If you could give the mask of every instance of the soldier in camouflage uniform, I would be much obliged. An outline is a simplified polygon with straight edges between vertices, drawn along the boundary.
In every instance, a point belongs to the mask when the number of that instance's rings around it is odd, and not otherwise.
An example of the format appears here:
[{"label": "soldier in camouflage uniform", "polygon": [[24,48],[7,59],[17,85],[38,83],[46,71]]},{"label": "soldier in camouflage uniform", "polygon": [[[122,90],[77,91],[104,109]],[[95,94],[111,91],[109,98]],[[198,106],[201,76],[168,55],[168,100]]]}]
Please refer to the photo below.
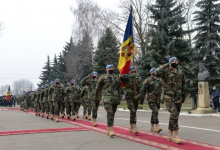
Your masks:
[{"label": "soldier in camouflage uniform", "polygon": [[55,118],[54,114],[54,110],[52,97],[53,89],[52,87],[54,86],[54,82],[52,81],[50,84],[50,86],[48,90],[48,96],[49,110],[51,116],[51,120],[54,120],[54,116]]},{"label": "soldier in camouflage uniform", "polygon": [[[125,97],[127,104],[127,106],[130,111],[130,128],[129,132],[132,133],[137,134],[138,132],[136,125],[137,117],[136,119],[136,114],[138,106],[139,101],[141,97],[141,87],[142,89],[141,79],[138,77],[136,77],[136,70],[132,65],[129,70],[129,74],[124,74],[120,75],[121,82],[122,81],[123,81],[125,85],[124,91]],[[135,80],[136,92],[134,96],[134,79],[135,77]]]},{"label": "soldier in camouflage uniform", "polygon": [[118,76],[119,75],[114,74],[114,69],[113,65],[107,65],[106,68],[107,74],[104,74],[100,77],[96,86],[95,95],[94,99],[98,99],[99,94],[102,90],[102,99],[104,103],[104,106],[107,112],[107,124],[108,128],[107,133],[110,137],[115,136],[115,134],[113,130],[114,120],[115,113],[117,109],[117,105],[120,104],[121,96],[121,82]]},{"label": "soldier in camouflage uniform", "polygon": [[[178,124],[179,114],[181,110],[182,103],[185,101],[187,93],[187,87],[186,82],[185,75],[182,70],[181,71],[178,67],[178,59],[175,57],[173,57],[169,59],[169,63],[163,65],[156,69],[154,73],[153,74],[154,76],[161,77],[163,80],[163,84],[162,93],[161,97],[162,101],[165,101],[167,108],[170,113],[169,126],[169,130],[168,141],[172,141],[176,143],[181,143],[182,141],[179,136],[178,131],[179,127]],[[175,137],[173,137],[173,136],[173,131],[175,135]]]},{"label": "soldier in camouflage uniform", "polygon": [[51,86],[50,90],[52,91],[52,97],[53,103],[54,113],[56,117],[56,122],[59,122],[59,118],[60,110],[61,107],[63,102],[62,101],[64,91],[59,82],[59,79],[57,79],[53,82],[55,82],[54,86]]},{"label": "soldier in camouflage uniform", "polygon": [[45,88],[43,84],[41,87],[40,93],[40,97],[39,101],[41,108],[41,110],[40,110],[42,118],[44,118],[44,114],[45,110],[43,101],[44,93],[44,88]]},{"label": "soldier in camouflage uniform", "polygon": [[81,89],[78,85],[78,87],[80,91],[79,90],[79,95],[78,104],[76,110],[76,117],[79,118],[79,110],[82,103],[82,98],[80,94],[82,90],[82,87]]},{"label": "soldier in camouflage uniform", "polygon": [[76,85],[76,83],[74,79],[72,79],[71,82],[71,86],[67,87],[66,92],[67,95],[69,95],[69,101],[71,105],[72,116],[72,120],[75,121],[76,118],[75,117],[76,112],[78,103],[79,96],[80,94],[80,90]]},{"label": "soldier in camouflage uniform", "polygon": [[25,92],[23,92],[23,94],[19,97],[20,109],[20,110],[24,111],[24,96]]},{"label": "soldier in camouflage uniform", "polygon": [[42,111],[42,116],[44,119],[44,114],[46,111],[46,118],[49,119],[49,108],[48,97],[48,93],[49,87],[48,89],[49,85],[47,83],[44,87],[44,89],[42,91],[43,100],[42,101],[43,103],[42,108],[43,106]]},{"label": "soldier in camouflage uniform", "polygon": [[36,102],[37,112],[37,116],[40,116],[41,108],[40,102],[41,88],[39,87],[37,92],[36,93],[36,98],[37,96]]},{"label": "soldier in camouflage uniform", "polygon": [[[151,132],[155,132],[159,133],[163,130],[159,127],[158,112],[159,108],[160,109],[161,98],[161,94],[162,90],[163,82],[160,78],[155,77],[153,74],[155,70],[155,68],[152,68],[150,71],[151,76],[145,79],[144,83],[143,84],[143,89],[142,96],[144,97],[146,94],[147,92],[147,99],[149,106],[152,111],[151,120],[151,126],[150,130]],[[155,124],[156,130],[154,127]]]},{"label": "soldier in camouflage uniform", "polygon": [[60,109],[61,113],[61,117],[64,118],[65,114],[65,103],[64,98],[65,100],[65,88],[63,84],[61,84],[61,88],[62,87],[64,92],[63,95],[62,100],[62,104]]},{"label": "soldier in camouflage uniform", "polygon": [[[88,87],[88,98],[90,102],[91,100],[92,106],[92,111],[93,113],[92,112],[93,122],[93,126],[97,126],[96,120],[97,116],[98,107],[99,107],[100,100],[99,96],[97,99],[94,99],[96,85],[98,80],[98,74],[97,72],[93,72],[90,74],[85,78],[81,81],[81,85],[85,86],[86,84]],[[88,120],[90,120],[90,115],[88,115]]]},{"label": "soldier in camouflage uniform", "polygon": [[67,86],[64,90],[64,101],[67,115],[67,119],[70,119],[70,110],[71,110],[69,98],[69,93],[66,92],[66,90],[70,85],[70,81],[69,83],[68,81]]},{"label": "soldier in camouflage uniform", "polygon": [[[80,96],[81,94],[82,99],[83,109],[83,118],[86,119],[87,119],[87,115],[88,103],[89,103],[88,100],[89,102],[88,97],[88,87],[89,86],[85,85],[82,90]],[[91,112],[91,109],[90,110]],[[89,111],[88,112],[89,114]]]},{"label": "soldier in camouflage uniform", "polygon": [[36,107],[37,103],[36,105],[37,101],[36,92],[38,89],[36,89],[36,91],[32,93],[31,100],[32,98],[33,104],[35,106],[33,106],[35,113],[36,117],[37,115],[37,105]]}]

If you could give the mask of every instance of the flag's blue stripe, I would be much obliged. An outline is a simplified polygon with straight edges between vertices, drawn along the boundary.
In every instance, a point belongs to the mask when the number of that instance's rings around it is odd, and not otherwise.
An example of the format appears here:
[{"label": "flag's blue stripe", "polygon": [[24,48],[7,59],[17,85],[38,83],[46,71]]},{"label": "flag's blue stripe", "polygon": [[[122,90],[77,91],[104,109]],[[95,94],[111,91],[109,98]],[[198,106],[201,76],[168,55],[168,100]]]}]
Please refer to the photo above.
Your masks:
[{"label": "flag's blue stripe", "polygon": [[124,42],[132,35],[132,43],[134,43],[133,35],[133,31],[132,18],[132,8],[131,6],[130,13],[127,24],[126,29],[124,35],[123,43]]}]

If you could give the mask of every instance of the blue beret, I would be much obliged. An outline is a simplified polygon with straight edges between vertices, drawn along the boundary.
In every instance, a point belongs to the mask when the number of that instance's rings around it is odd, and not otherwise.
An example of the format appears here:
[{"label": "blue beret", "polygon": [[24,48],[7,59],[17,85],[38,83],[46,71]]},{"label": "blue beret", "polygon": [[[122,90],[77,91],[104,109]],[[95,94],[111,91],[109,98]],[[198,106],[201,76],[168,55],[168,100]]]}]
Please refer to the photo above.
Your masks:
[{"label": "blue beret", "polygon": [[68,82],[67,85],[70,85],[70,82]]},{"label": "blue beret", "polygon": [[41,88],[44,88],[44,85],[42,85]]},{"label": "blue beret", "polygon": [[75,82],[75,80],[73,79],[69,82]]},{"label": "blue beret", "polygon": [[150,73],[156,69],[157,68],[152,68],[150,71]]},{"label": "blue beret", "polygon": [[49,85],[47,84],[45,84],[45,87]]},{"label": "blue beret", "polygon": [[107,64],[106,69],[113,67],[113,65],[108,65]]},{"label": "blue beret", "polygon": [[131,66],[129,70],[130,71],[136,68],[132,66]]},{"label": "blue beret", "polygon": [[50,85],[55,83],[53,82],[53,80],[50,84]]},{"label": "blue beret", "polygon": [[58,77],[56,80],[55,78],[55,82],[60,80],[58,79]]},{"label": "blue beret", "polygon": [[169,59],[169,62],[172,62],[174,60],[179,60],[175,57],[173,57]]},{"label": "blue beret", "polygon": [[24,95],[26,92],[23,92]]},{"label": "blue beret", "polygon": [[98,76],[98,73],[96,72],[92,72],[92,74],[97,74]]}]

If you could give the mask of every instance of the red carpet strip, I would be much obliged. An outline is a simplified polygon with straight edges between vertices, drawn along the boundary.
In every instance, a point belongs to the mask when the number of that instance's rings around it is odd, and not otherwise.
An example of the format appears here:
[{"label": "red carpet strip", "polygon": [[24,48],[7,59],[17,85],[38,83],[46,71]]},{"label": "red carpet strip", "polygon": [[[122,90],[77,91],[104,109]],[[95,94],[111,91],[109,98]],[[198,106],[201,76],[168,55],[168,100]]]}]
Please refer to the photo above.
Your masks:
[{"label": "red carpet strip", "polygon": [[14,135],[27,134],[43,133],[48,133],[63,132],[79,131],[85,131],[89,130],[88,128],[80,127],[73,127],[69,128],[61,128],[45,129],[41,129],[29,130],[25,130],[9,131],[2,131],[0,132],[0,136]]},{"label": "red carpet strip", "polygon": [[[194,141],[183,139],[182,138],[183,142],[181,144],[177,144],[172,142],[167,141],[167,136],[150,132],[144,131],[139,130],[139,133],[135,135],[136,134],[133,134],[129,133],[129,128],[124,127],[120,126],[114,126],[114,133],[115,131],[117,137],[120,137],[132,141],[136,142],[155,147],[168,150],[220,150],[220,146],[213,145],[205,143]],[[71,124],[79,126],[96,131],[101,133],[105,133],[106,134],[107,129],[107,125],[104,123],[96,123],[99,125],[96,127],[93,126],[91,121],[90,121],[79,119],[77,117],[76,121],[72,121],[65,118],[63,119],[60,118],[61,121]],[[34,114],[36,113],[29,111],[29,113]]]}]

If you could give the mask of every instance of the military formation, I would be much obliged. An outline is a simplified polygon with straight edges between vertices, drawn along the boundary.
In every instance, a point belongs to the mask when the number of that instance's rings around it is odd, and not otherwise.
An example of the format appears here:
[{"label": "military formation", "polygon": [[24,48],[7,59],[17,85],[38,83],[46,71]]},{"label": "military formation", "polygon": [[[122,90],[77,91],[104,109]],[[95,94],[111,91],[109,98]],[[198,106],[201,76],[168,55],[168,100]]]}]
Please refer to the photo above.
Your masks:
[{"label": "military formation", "polygon": [[4,96],[0,96],[0,106],[8,107],[6,106],[10,107],[14,106],[14,108],[17,102],[17,99],[15,95],[10,95],[9,100],[6,100],[6,95],[2,95]]},{"label": "military formation", "polygon": [[[54,80],[49,84],[40,87],[34,92],[26,92],[22,95],[19,98],[21,110],[25,112],[31,110],[35,111],[36,116],[39,116],[59,122],[60,114],[62,118],[66,117],[74,122],[79,116],[79,109],[82,104],[83,108],[83,119],[92,120],[93,126],[97,127],[97,117],[100,101],[104,102],[104,107],[107,113],[107,127],[108,125],[107,133],[110,137],[115,136],[113,128],[114,124],[114,118],[117,108],[121,101],[121,96],[124,94],[127,106],[130,111],[130,128],[129,133],[138,134],[137,123],[137,117],[136,113],[139,105],[143,105],[145,99],[147,94],[147,103],[149,104],[149,108],[152,110],[150,131],[153,132],[159,133],[163,130],[159,126],[158,112],[160,108],[160,103],[165,104],[170,114],[168,130],[169,128],[168,140],[177,143],[181,143],[182,141],[179,136],[178,132],[179,128],[178,123],[179,115],[183,101],[185,101],[187,93],[185,75],[178,67],[178,59],[175,57],[170,58],[168,63],[163,65],[158,68],[153,68],[149,71],[151,75],[142,82],[141,78],[137,76],[137,71],[135,67],[130,67],[128,74],[118,75],[114,73],[114,65],[106,65],[106,74],[99,76],[97,72],[93,72],[86,77],[81,81],[82,89],[77,85],[75,80],[73,79],[64,86],[60,83],[59,79]],[[126,87],[123,90],[121,85],[122,80]]]}]

